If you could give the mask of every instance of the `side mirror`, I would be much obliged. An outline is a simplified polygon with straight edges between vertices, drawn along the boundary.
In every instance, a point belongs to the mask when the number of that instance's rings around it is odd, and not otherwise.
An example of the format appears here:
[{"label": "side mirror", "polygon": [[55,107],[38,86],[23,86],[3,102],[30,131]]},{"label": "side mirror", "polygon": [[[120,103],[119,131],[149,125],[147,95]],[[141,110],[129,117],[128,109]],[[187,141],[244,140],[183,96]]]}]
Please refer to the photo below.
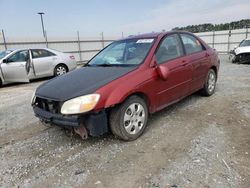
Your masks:
[{"label": "side mirror", "polygon": [[165,66],[163,65],[159,65],[159,67],[158,65],[156,69],[161,79],[166,80],[168,79],[169,73],[169,69]]},{"label": "side mirror", "polygon": [[3,59],[2,63],[3,62],[4,63],[8,63],[7,59]]}]

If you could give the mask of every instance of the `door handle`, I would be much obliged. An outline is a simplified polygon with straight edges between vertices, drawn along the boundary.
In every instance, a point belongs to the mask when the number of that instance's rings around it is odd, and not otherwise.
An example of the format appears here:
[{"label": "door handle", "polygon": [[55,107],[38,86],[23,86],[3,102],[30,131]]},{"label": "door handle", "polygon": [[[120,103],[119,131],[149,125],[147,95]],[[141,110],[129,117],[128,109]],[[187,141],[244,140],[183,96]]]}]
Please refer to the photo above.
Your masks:
[{"label": "door handle", "polygon": [[189,63],[185,60],[182,61],[182,66],[185,66]]},{"label": "door handle", "polygon": [[210,56],[207,52],[205,55],[205,57],[209,57]]}]

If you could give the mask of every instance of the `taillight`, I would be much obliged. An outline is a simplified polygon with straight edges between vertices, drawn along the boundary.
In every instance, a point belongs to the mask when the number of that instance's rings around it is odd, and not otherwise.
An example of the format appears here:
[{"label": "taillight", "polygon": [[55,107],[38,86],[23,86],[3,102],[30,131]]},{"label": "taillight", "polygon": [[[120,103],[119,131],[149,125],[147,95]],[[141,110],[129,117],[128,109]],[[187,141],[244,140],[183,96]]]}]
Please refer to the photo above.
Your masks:
[{"label": "taillight", "polygon": [[70,59],[75,60],[75,58],[72,54],[70,57],[69,55]]}]

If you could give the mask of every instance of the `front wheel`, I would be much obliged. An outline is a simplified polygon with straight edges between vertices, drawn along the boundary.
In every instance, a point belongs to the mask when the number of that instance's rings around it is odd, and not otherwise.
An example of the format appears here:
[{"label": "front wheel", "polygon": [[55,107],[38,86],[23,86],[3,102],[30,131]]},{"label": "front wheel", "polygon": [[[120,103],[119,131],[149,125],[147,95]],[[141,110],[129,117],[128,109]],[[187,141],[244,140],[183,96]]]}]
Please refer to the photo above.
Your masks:
[{"label": "front wheel", "polygon": [[132,96],[129,98],[123,103],[117,107],[111,110],[110,117],[110,127],[113,134],[119,138],[126,141],[131,141],[137,139],[143,132],[147,124],[148,116],[148,108],[144,100],[141,98],[137,96]]},{"label": "front wheel", "polygon": [[67,73],[67,69],[68,70],[66,66],[62,64],[60,64],[56,66],[54,70],[54,76],[59,76]]},{"label": "front wheel", "polygon": [[212,96],[210,95],[214,94],[216,86],[217,77],[215,71],[212,69],[210,69],[207,75],[206,81],[202,90],[201,91],[203,95],[208,96]]}]

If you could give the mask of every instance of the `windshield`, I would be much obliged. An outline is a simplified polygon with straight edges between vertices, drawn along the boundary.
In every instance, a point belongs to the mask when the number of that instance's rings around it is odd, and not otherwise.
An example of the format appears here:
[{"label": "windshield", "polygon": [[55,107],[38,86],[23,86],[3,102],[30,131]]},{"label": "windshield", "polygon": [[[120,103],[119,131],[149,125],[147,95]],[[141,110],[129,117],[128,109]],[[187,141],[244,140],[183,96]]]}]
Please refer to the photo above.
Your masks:
[{"label": "windshield", "polygon": [[9,50],[6,50],[8,51],[0,51],[0,59],[4,58],[4,57],[13,51]]},{"label": "windshield", "polygon": [[114,65],[119,66],[133,66],[141,64],[145,58],[149,51],[155,39],[151,38],[149,39],[130,39],[114,42],[107,47],[91,60],[88,64],[88,66],[110,66]]},{"label": "windshield", "polygon": [[245,40],[241,42],[239,46],[241,47],[250,46],[250,40]]}]

